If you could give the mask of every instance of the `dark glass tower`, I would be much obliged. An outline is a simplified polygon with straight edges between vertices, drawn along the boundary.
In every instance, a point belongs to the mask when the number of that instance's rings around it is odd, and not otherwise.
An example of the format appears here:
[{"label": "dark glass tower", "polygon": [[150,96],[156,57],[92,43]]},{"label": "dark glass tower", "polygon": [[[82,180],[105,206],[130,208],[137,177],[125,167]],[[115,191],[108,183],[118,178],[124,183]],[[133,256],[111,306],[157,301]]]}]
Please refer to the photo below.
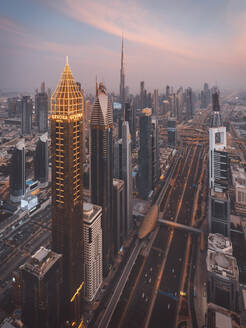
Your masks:
[{"label": "dark glass tower", "polygon": [[113,144],[112,140],[113,128],[113,119],[112,106],[105,87],[102,83],[100,83],[96,98],[91,115],[91,136],[91,147],[90,151],[91,161],[91,199],[92,203],[102,206],[102,223],[103,245],[103,275],[106,276],[113,256],[112,215],[112,196],[113,174]]},{"label": "dark glass tower", "polygon": [[37,143],[34,159],[34,170],[35,180],[39,180],[41,185],[41,187],[43,187],[47,186],[48,182],[48,136],[46,132],[45,134],[41,136]]},{"label": "dark glass tower", "polygon": [[221,127],[222,125],[222,121],[220,111],[219,95],[219,91],[217,90],[215,90],[212,94],[212,110],[210,118],[210,127],[212,128],[217,127]]},{"label": "dark glass tower", "polygon": [[80,302],[83,283],[83,189],[82,180],[83,182],[83,97],[76,84],[69,66],[67,62],[57,87],[51,98],[51,135],[52,157],[52,239],[54,251],[63,255],[63,273],[64,311],[65,321],[72,323],[76,326],[80,321],[81,309]]},{"label": "dark glass tower", "polygon": [[11,159],[10,174],[10,200],[14,202],[19,202],[24,195],[25,193],[25,148],[24,139],[18,142],[15,149]]},{"label": "dark glass tower", "polygon": [[36,94],[35,99],[35,109],[37,117],[37,121],[39,132],[42,133],[48,131],[48,95],[45,91],[44,86],[44,82],[43,82],[41,90],[41,92]]},{"label": "dark glass tower", "polygon": [[152,112],[150,108],[145,108],[142,112],[140,116],[140,138],[139,161],[139,165],[138,188],[138,193],[141,198],[146,199],[148,196],[152,188],[152,123],[151,114]]},{"label": "dark glass tower", "polygon": [[31,98],[29,97],[31,96],[23,96],[21,102],[21,123],[22,135],[30,135],[32,131],[32,119],[33,103]]}]

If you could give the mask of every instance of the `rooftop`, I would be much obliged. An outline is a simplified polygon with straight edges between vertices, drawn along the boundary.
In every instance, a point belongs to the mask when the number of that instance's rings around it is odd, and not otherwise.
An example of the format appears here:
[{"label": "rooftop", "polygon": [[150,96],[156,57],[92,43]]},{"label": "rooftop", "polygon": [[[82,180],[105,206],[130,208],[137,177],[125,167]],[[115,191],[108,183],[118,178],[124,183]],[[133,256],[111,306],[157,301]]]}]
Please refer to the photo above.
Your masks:
[{"label": "rooftop", "polygon": [[236,259],[232,256],[221,252],[211,251],[213,250],[208,249],[206,263],[207,261],[207,271],[210,272],[214,273],[224,279],[231,280],[231,279],[238,280],[239,278],[239,273]]},{"label": "rooftop", "polygon": [[211,197],[213,197],[220,200],[224,200],[224,201],[228,200],[228,194],[225,192],[217,192],[213,189],[211,189]]},{"label": "rooftop", "polygon": [[232,321],[231,317],[226,315],[219,312],[217,312],[215,313],[216,323],[216,328],[232,328]]},{"label": "rooftop", "polygon": [[208,237],[208,248],[213,251],[225,253],[231,255],[232,255],[232,244],[229,238],[224,236],[224,235],[218,233],[214,234],[210,233]]},{"label": "rooftop", "polygon": [[40,247],[40,249],[30,258],[28,262],[21,266],[21,269],[29,272],[36,276],[37,278],[42,279],[42,278],[48,271],[55,262],[60,259],[62,255],[54,252],[44,247]]},{"label": "rooftop", "polygon": [[98,215],[98,214],[102,212],[102,207],[97,205],[86,202],[84,202],[83,205],[83,219],[84,223],[88,224],[92,224],[92,223]]}]

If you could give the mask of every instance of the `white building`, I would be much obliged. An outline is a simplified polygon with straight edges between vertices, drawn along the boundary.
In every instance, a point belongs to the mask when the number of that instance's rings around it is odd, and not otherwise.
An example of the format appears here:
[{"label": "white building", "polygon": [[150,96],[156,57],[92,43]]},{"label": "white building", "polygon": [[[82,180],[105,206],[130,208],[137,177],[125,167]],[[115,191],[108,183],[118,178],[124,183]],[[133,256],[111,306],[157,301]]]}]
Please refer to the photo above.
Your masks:
[{"label": "white building", "polygon": [[94,298],[101,285],[102,281],[102,231],[101,224],[102,208],[96,205],[84,202],[83,207],[83,221],[84,243],[84,294],[85,300],[91,302]]},{"label": "white building", "polygon": [[208,249],[209,249],[216,252],[221,252],[232,256],[232,244],[229,238],[224,236],[224,235],[217,233],[214,234],[210,233],[208,237]]},{"label": "white building", "polygon": [[209,129],[209,184],[210,188],[214,188],[215,191],[221,192],[227,190],[228,180],[228,154],[226,150],[227,145],[226,134],[226,127],[216,127]]}]

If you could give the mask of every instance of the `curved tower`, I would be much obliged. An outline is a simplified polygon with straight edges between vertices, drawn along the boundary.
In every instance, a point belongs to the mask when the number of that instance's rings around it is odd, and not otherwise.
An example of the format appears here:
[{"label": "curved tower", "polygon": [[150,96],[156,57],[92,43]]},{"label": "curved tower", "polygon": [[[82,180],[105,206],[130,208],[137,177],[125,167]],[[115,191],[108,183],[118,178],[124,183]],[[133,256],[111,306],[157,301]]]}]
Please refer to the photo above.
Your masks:
[{"label": "curved tower", "polygon": [[83,97],[74,79],[67,61],[60,80],[51,98],[51,136],[52,158],[52,235],[53,251],[63,254],[63,264],[64,320],[74,327],[79,323],[81,310],[80,305],[81,294],[80,292],[83,286],[83,190],[82,182],[83,172]]},{"label": "curved tower", "polygon": [[90,151],[91,161],[91,199],[92,203],[102,206],[102,223],[103,245],[103,275],[106,276],[113,256],[112,216],[112,196],[113,174],[113,151],[112,147],[113,119],[112,106],[105,87],[102,82],[100,83],[95,102],[92,110],[90,128],[91,126],[91,147]]}]

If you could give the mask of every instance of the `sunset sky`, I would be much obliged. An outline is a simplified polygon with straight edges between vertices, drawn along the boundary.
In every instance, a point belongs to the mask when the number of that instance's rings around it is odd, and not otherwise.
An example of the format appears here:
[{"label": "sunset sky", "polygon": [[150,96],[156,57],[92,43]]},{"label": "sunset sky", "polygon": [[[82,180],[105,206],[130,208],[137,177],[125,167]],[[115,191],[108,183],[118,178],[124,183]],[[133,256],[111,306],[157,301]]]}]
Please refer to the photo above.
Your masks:
[{"label": "sunset sky", "polygon": [[71,68],[76,80],[80,81],[84,89],[88,91],[94,90],[96,76],[105,83],[109,90],[119,92],[119,79],[121,38],[122,30],[125,37],[126,82],[132,92],[138,92],[140,80],[144,80],[148,91],[158,87],[161,93],[167,83],[176,87],[183,86],[191,86],[196,89],[201,88],[205,80],[211,85],[216,83],[222,88],[245,88],[246,84],[246,0],[241,0],[100,0],[9,0],[0,2],[0,90],[35,90],[44,79],[48,87],[55,87],[65,64],[65,56],[68,55]]}]

